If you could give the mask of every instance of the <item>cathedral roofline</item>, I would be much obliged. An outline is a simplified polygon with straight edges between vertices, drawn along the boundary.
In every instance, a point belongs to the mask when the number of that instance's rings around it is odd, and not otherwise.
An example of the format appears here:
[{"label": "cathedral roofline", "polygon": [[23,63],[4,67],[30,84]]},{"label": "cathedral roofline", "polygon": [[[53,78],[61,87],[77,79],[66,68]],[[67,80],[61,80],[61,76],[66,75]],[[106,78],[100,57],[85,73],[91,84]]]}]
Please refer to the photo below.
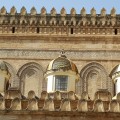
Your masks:
[{"label": "cathedral roofline", "polygon": [[[95,16],[99,15],[103,17],[106,15],[109,15],[107,14],[106,14],[106,10],[107,9],[103,8],[100,10],[100,14],[97,14],[95,8],[93,7],[92,9],[91,7],[90,14],[87,14],[86,9],[84,7],[79,11],[81,12],[77,13],[75,8],[71,8],[71,9],[69,13],[67,13],[65,8],[64,7],[57,13],[56,9],[54,7],[49,11],[51,12],[47,12],[46,8],[44,7],[42,7],[40,11],[37,11],[35,7],[33,6],[30,11],[31,12],[27,12],[26,8],[24,6],[20,9],[20,13],[18,13],[16,8],[15,7],[15,6],[12,7],[8,13],[6,9],[4,6],[0,9],[0,15],[7,15],[5,14],[9,15],[7,14],[11,15],[15,15],[20,14],[21,16],[28,15],[34,16],[35,15],[47,16],[45,15],[57,16],[55,15],[59,16],[57,15],[66,16],[68,15],[75,16],[79,15],[84,16],[88,15]],[[110,15],[113,17],[117,16],[116,15],[116,10],[113,6],[113,8],[111,8],[111,10],[109,14]]]}]

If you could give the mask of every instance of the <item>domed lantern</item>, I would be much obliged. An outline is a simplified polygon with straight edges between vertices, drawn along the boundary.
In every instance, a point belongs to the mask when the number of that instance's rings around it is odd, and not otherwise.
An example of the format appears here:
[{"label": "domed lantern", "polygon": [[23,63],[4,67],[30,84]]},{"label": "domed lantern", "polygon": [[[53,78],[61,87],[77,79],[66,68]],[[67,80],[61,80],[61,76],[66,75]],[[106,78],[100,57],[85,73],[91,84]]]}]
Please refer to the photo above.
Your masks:
[{"label": "domed lantern", "polygon": [[60,91],[62,92],[73,91],[75,92],[75,84],[79,79],[78,69],[77,68],[75,64],[65,56],[63,52],[62,53],[58,58],[57,58],[51,61],[48,66],[45,74],[45,78],[47,81],[47,92],[51,92]]},{"label": "domed lantern", "polygon": [[120,64],[116,66],[115,66],[113,70],[111,71],[110,76],[112,79],[115,85],[115,94],[117,95],[120,91]]}]

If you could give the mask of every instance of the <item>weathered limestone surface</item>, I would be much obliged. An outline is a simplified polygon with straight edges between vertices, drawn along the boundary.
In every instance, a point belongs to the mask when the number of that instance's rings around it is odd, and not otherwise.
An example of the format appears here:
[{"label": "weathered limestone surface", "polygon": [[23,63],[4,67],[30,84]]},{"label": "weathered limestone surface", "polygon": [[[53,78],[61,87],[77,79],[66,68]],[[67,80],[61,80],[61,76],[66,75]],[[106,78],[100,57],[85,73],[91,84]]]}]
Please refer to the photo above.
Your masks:
[{"label": "weathered limestone surface", "polygon": [[[91,9],[90,14],[86,14],[85,8],[82,8],[79,15],[74,8],[71,9],[70,14],[67,14],[65,8],[61,9],[60,13],[59,15],[54,7],[48,15],[44,6],[38,14],[34,6],[28,14],[26,8],[22,6],[20,13],[17,13],[16,7],[12,7],[9,14],[3,6],[0,11],[0,60],[4,61],[9,71],[11,76],[9,80],[10,82],[9,89],[12,91],[6,94],[6,99],[1,98],[1,103],[0,120],[57,120],[55,119],[62,120],[101,120],[101,119],[106,120],[120,119],[119,110],[119,100],[117,101],[110,102],[115,93],[114,88],[114,84],[112,80],[109,75],[116,65],[120,64],[120,15],[116,14],[116,10],[113,8],[110,13],[111,14],[106,14],[106,10],[103,8],[100,13],[101,14],[96,14],[96,10],[93,8]],[[64,108],[69,111],[60,111],[59,107],[63,98],[60,96],[58,96],[52,101],[52,111],[42,111],[44,104],[44,99],[48,99],[48,94],[44,91],[40,97],[41,92],[46,89],[47,85],[44,79],[44,74],[46,70],[48,63],[52,60],[58,57],[60,52],[63,48],[65,52],[65,55],[75,63],[78,69],[80,76],[80,80],[76,84],[76,94],[80,97],[82,93],[86,93],[81,98],[82,100],[78,102],[78,100],[72,101],[68,100],[69,105],[70,109]],[[32,90],[36,93],[33,96],[32,100],[21,99],[22,95],[18,94],[19,100],[18,98],[16,103],[10,108],[14,109],[12,111],[9,109],[13,99],[16,95],[15,90],[20,91],[25,98],[30,90]],[[102,92],[98,92],[95,99],[101,98],[103,101],[99,100],[95,103],[94,99],[94,95],[96,91],[102,89]],[[51,105],[48,105],[45,110],[49,110],[51,107]],[[80,112],[77,111],[77,103],[79,103],[78,107]],[[105,96],[109,93],[108,97]],[[101,93],[103,94],[101,97]],[[37,99],[35,95],[37,95]],[[17,102],[19,105],[17,106]],[[53,108],[55,105],[55,109]]]}]

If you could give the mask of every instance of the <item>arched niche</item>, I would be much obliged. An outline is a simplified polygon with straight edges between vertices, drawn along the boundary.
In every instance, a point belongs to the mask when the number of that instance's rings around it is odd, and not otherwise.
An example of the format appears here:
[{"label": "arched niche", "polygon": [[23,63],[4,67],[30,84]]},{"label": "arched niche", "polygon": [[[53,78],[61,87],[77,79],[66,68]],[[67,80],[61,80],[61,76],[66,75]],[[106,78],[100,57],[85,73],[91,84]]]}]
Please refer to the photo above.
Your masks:
[{"label": "arched niche", "polygon": [[9,88],[11,88],[19,89],[19,78],[18,78],[16,69],[10,64],[9,63],[4,61],[4,62],[8,68],[9,73],[10,71],[10,74],[9,85],[10,83]]},{"label": "arched niche", "polygon": [[43,80],[43,68],[37,63],[31,62],[29,63],[28,63],[24,65],[19,69],[18,74],[18,75],[20,79],[20,87],[21,93],[25,96],[27,96],[29,91],[33,90],[34,91],[35,91],[36,96],[39,96],[42,90]]},{"label": "arched niche", "polygon": [[84,67],[83,68],[80,73],[80,80],[79,84],[81,85],[78,85],[78,86],[82,85],[81,86],[81,91],[84,92],[86,91],[89,95],[91,99],[94,99],[94,95],[97,90],[100,89],[108,89],[109,91],[108,84],[109,79],[108,81],[108,75],[104,67],[100,64],[95,62],[92,62],[88,64]]}]

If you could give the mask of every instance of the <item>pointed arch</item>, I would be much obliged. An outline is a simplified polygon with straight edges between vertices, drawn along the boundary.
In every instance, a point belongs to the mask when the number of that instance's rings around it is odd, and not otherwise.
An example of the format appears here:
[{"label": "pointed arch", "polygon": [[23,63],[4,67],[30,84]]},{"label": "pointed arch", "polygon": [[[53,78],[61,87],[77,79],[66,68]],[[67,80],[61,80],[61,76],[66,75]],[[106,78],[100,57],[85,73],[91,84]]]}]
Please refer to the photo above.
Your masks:
[{"label": "pointed arch", "polygon": [[81,81],[80,80],[81,87],[81,91],[84,92],[84,91],[88,92],[89,95],[92,100],[94,97],[94,93],[99,89],[109,89],[108,86],[108,81],[109,83],[108,78],[108,74],[105,69],[102,65],[96,62],[90,62],[92,63],[88,63],[85,67],[84,66],[80,73],[80,77]]},{"label": "pointed arch", "polygon": [[10,87],[13,88],[19,89],[19,79],[17,75],[17,71],[12,65],[5,61],[4,62],[8,68],[8,72],[9,71],[11,76],[9,82],[10,80]]},{"label": "pointed arch", "polygon": [[44,80],[43,82],[43,74],[44,72],[42,66],[37,63],[33,62],[29,62],[31,63],[28,63],[24,65],[19,69],[18,73],[17,73],[20,79],[20,89],[22,94],[26,96],[27,96],[28,92],[31,90],[35,91],[36,95],[39,96],[42,90]]}]

